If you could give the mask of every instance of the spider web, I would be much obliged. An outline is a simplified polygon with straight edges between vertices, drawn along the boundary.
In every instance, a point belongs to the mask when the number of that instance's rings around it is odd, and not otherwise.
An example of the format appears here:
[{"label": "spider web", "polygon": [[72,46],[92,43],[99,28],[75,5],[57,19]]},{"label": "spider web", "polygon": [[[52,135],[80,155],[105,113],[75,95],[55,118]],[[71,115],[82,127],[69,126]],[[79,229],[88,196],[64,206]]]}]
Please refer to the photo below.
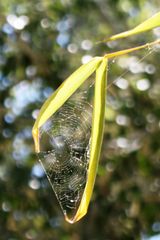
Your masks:
[{"label": "spider web", "polygon": [[[39,159],[45,171],[49,181],[53,189],[64,214],[68,219],[72,220],[74,217],[78,209],[86,183],[87,177],[87,173],[90,155],[90,146],[91,130],[93,106],[93,102],[94,82],[88,79],[64,104],[57,112],[50,117],[40,129],[40,148]],[[109,83],[107,89],[108,89],[121,78],[129,72],[129,70],[125,70],[119,78]],[[142,61],[149,55],[155,51],[153,47],[136,63],[138,64]]]},{"label": "spider web", "polygon": [[40,129],[40,148],[39,159],[45,171],[49,181],[55,193],[65,216],[70,219],[73,219],[76,213],[80,203],[86,182],[89,159],[90,140],[91,134],[93,95],[94,90],[92,81],[88,79],[64,104],[57,112],[50,117]]}]

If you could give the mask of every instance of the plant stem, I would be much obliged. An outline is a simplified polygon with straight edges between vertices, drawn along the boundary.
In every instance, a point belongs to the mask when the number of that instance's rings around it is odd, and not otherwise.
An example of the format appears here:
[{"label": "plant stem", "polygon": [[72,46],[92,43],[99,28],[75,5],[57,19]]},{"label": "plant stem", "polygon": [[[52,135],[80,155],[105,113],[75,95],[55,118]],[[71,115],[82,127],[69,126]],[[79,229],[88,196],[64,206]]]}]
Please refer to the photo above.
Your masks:
[{"label": "plant stem", "polygon": [[160,43],[160,39],[157,40],[137,47],[136,47],[123,50],[117,51],[118,52],[108,53],[103,56],[108,59],[116,57],[132,52],[145,48],[149,48],[155,45],[155,44],[159,44]]}]

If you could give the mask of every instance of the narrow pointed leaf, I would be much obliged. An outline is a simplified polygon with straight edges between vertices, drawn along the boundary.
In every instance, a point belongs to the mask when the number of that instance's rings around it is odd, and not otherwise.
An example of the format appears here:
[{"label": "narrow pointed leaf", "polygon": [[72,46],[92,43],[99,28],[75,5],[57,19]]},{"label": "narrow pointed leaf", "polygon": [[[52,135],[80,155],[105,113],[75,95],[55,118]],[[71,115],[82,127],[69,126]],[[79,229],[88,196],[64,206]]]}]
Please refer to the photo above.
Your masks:
[{"label": "narrow pointed leaf", "polygon": [[[71,75],[59,88],[44,104],[41,109],[38,117],[33,128],[33,135],[35,143],[35,147],[40,161],[45,171],[49,181],[54,191],[62,209],[65,217],[68,222],[72,223],[78,220],[81,216],[77,219],[75,217],[81,204],[82,198],[88,180],[88,168],[90,165],[90,149],[91,147],[92,156],[95,152],[97,158],[93,160],[97,160],[98,156],[94,147],[100,147],[100,145],[90,146],[90,142],[92,129],[92,106],[90,102],[88,102],[93,94],[89,91],[93,88],[93,84],[90,84],[89,87],[85,87],[90,78],[88,77],[100,66],[103,74],[105,70],[101,65],[103,58],[97,57],[90,62],[84,65]],[[103,75],[99,69],[96,79],[97,80],[95,94],[96,99],[94,104],[97,110],[94,113],[96,124],[101,124],[101,118],[103,119],[103,110],[99,110],[104,106],[100,106],[101,101],[99,101],[99,105],[97,107],[98,96],[103,99],[106,94],[101,95],[99,91],[105,91],[104,86],[101,79]],[[97,139],[97,144],[100,144],[101,126],[99,131],[99,126],[93,123],[94,129],[93,138]],[[101,84],[101,88],[98,89],[99,84]],[[96,128],[98,132],[96,136]],[[90,194],[88,201],[90,199],[91,193]],[[82,87],[83,91],[80,90]]]},{"label": "narrow pointed leaf", "polygon": [[107,62],[107,58],[104,58],[103,61],[99,67],[96,72],[95,90],[94,99],[94,107],[93,111],[92,128],[91,140],[90,157],[88,171],[87,176],[87,180],[85,188],[79,208],[75,217],[72,221],[72,223],[77,221],[83,217],[86,214],[91,197],[94,185],[97,170],[101,147],[103,137],[104,119],[105,113],[106,85],[106,74]]},{"label": "narrow pointed leaf", "polygon": [[64,81],[61,85],[47,100],[42,107],[35,123],[32,130],[33,136],[35,143],[35,147],[37,152],[39,151],[38,134],[38,129],[46,122],[49,117],[59,109],[64,103],[78,88],[95,70],[101,61],[103,57],[95,57],[88,63],[83,65],[78,69],[69,77]]},{"label": "narrow pointed leaf", "polygon": [[116,40],[122,38],[128,37],[133,35],[138,34],[143,32],[148,31],[152,29],[160,26],[160,12],[157,13],[150,18],[140,24],[134,28],[130,30],[114,35],[103,41],[111,41]]}]

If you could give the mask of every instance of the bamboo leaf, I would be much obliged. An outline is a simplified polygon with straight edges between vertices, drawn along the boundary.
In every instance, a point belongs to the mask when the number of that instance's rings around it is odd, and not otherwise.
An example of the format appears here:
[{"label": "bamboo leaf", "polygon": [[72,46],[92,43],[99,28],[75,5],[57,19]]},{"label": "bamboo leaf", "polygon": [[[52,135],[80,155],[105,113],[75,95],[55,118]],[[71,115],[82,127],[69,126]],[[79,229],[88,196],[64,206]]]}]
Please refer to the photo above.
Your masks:
[{"label": "bamboo leaf", "polygon": [[96,176],[99,159],[101,148],[102,141],[103,137],[104,121],[105,113],[106,85],[106,71],[108,59],[104,56],[103,61],[96,71],[95,91],[94,98],[94,104],[93,117],[92,126],[91,143],[90,156],[88,172],[88,176],[86,185],[82,198],[79,208],[75,217],[72,223],[77,221],[83,217],[86,214],[91,197],[93,189]]},{"label": "bamboo leaf", "polygon": [[79,87],[96,69],[102,60],[104,58],[100,57],[95,57],[88,63],[83,65],[79,68],[64,81],[61,85],[47,100],[43,105],[41,109],[32,131],[35,143],[36,151],[38,152],[39,150],[38,135],[38,129],[46,122],[48,118],[60,108],[64,103]]},{"label": "bamboo leaf", "polygon": [[107,41],[111,41],[116,40],[122,38],[124,38],[137,34],[147,31],[151,30],[152,29],[160,26],[160,12],[157,13],[150,18],[140,24],[134,28],[130,30],[117,34],[112,36],[107,39],[104,40],[104,42]]}]

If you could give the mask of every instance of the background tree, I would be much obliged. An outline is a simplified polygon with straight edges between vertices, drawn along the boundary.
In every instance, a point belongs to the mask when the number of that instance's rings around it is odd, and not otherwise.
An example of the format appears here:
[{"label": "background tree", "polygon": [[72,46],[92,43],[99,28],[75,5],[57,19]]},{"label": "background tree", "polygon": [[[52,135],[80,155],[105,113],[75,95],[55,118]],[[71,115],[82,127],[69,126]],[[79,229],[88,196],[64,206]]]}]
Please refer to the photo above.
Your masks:
[{"label": "background tree", "polygon": [[87,216],[73,226],[65,222],[51,188],[35,156],[31,130],[38,110],[44,101],[61,83],[64,79],[82,63],[94,56],[121,49],[152,41],[160,36],[159,29],[123,40],[106,44],[95,44],[95,42],[114,33],[120,32],[133,27],[156,12],[159,6],[159,1],[145,1],[141,0],[131,1],[80,0],[34,1],[14,0],[10,1],[6,0],[0,3],[1,14],[0,19],[0,124],[1,131],[0,142],[0,238],[6,240],[37,239],[60,239],[69,240],[90,239],[94,240],[115,239],[145,239],[149,236],[160,233],[160,214],[159,210],[160,194],[160,180],[159,176],[160,162],[160,146],[159,142],[160,136],[160,105],[159,56],[158,47],[144,50],[114,60],[109,66],[109,83],[106,107],[106,118],[105,133],[98,175],[91,204]]}]

